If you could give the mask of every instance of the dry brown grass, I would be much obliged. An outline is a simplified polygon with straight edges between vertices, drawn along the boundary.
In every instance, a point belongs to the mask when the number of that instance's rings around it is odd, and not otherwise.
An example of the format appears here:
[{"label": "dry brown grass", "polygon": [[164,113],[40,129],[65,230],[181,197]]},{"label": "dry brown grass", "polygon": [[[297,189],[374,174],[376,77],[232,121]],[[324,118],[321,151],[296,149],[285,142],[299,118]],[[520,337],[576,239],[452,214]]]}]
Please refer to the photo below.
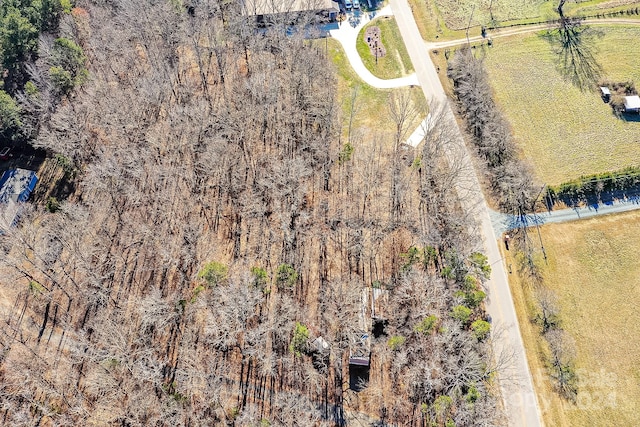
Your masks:
[{"label": "dry brown grass", "polygon": [[[549,258],[549,265],[543,267],[544,281],[547,287],[555,291],[560,301],[562,327],[576,340],[576,367],[579,377],[578,399],[575,405],[560,399],[553,389],[546,372],[543,357],[545,346],[538,329],[530,320],[533,316],[532,291],[514,274],[511,279],[511,286],[530,365],[546,425],[553,426],[623,426],[640,425],[640,414],[636,409],[640,404],[640,344],[637,338],[640,334],[640,317],[636,305],[640,295],[640,260],[637,256],[640,251],[640,211],[542,227],[542,239]],[[509,256],[507,262],[517,264]]]},{"label": "dry brown grass", "polygon": [[[548,43],[536,33],[499,40],[488,50],[485,62],[495,93],[495,99],[512,126],[514,136],[525,157],[532,162],[536,174],[541,181],[550,184],[558,184],[583,175],[621,169],[628,166],[637,166],[640,153],[640,122],[621,120],[613,114],[609,105],[604,104],[596,91],[582,92],[561,76],[555,65],[555,58]],[[637,58],[640,53],[640,44],[634,41],[640,37],[640,27],[597,27],[605,34],[597,43],[597,59],[604,69],[603,78],[614,80],[640,82],[640,70],[637,66]]]}]

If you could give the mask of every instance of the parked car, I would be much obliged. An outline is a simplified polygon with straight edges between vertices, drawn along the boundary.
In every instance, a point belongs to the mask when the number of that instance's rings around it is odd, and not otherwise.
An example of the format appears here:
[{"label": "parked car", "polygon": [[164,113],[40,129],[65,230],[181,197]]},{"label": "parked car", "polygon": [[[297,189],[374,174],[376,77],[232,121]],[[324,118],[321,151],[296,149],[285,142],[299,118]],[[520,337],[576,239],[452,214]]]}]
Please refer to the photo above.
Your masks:
[{"label": "parked car", "polygon": [[345,0],[344,3],[345,3],[345,7],[347,10],[351,10],[353,7],[353,5],[352,0]]},{"label": "parked car", "polygon": [[360,4],[359,0],[353,0],[353,7],[354,9],[358,9],[360,8]]},{"label": "parked car", "polygon": [[0,150],[0,160],[8,160],[10,157],[10,147],[5,147]]}]

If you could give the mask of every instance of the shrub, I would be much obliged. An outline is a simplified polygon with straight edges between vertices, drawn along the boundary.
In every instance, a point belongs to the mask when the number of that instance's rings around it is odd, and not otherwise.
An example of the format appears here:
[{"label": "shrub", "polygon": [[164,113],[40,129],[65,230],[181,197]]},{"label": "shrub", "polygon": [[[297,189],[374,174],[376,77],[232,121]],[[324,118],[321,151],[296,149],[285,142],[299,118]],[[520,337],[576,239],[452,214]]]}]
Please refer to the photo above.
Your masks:
[{"label": "shrub", "polygon": [[466,395],[465,394],[465,399],[468,403],[472,404],[474,403],[481,397],[480,393],[475,384],[472,384],[469,388],[469,389]]},{"label": "shrub", "polygon": [[214,261],[212,261],[205,265],[201,271],[199,272],[198,277],[202,279],[210,286],[216,286],[222,284],[227,281],[228,268],[224,264]]},{"label": "shrub", "polygon": [[276,277],[277,284],[279,288],[285,287],[290,288],[294,287],[298,279],[298,274],[293,267],[288,264],[283,263],[278,267]]},{"label": "shrub", "polygon": [[471,328],[473,332],[475,337],[480,341],[486,338],[490,331],[491,325],[487,322],[480,319],[475,321],[471,324]]},{"label": "shrub", "polygon": [[299,322],[296,322],[294,330],[292,339],[290,344],[289,349],[295,356],[300,356],[307,351],[307,342],[309,338],[309,332],[307,327],[303,324]]},{"label": "shrub", "polygon": [[339,163],[342,164],[347,161],[351,160],[353,152],[354,152],[354,147],[349,143],[345,143],[342,149],[339,154]]},{"label": "shrub", "polygon": [[43,293],[46,289],[42,285],[35,281],[30,281],[28,287],[29,287],[29,291],[35,296],[36,296]]},{"label": "shrub", "polygon": [[60,154],[56,154],[55,159],[57,164],[62,168],[67,179],[72,178],[75,174],[76,170],[72,160],[65,156]]},{"label": "shrub", "polygon": [[57,212],[60,208],[60,204],[56,197],[49,197],[47,201],[45,206],[48,211],[52,213],[53,213]]},{"label": "shrub", "polygon": [[468,307],[473,308],[475,308],[479,306],[486,297],[486,293],[482,291],[478,290],[474,291],[468,292],[465,295],[465,303]]},{"label": "shrub", "polygon": [[263,292],[266,290],[268,281],[268,274],[266,270],[262,268],[258,267],[251,267],[251,273],[253,277],[253,285],[257,288],[261,289]]},{"label": "shrub", "polygon": [[620,170],[596,174],[582,176],[577,179],[563,183],[558,186],[552,186],[548,187],[546,196],[547,204],[554,204],[560,201],[570,206],[574,206],[594,198],[599,199],[602,193],[609,193],[613,196],[617,195],[621,197],[631,190],[636,189],[640,184],[640,167],[628,167]]},{"label": "shrub", "polygon": [[457,320],[458,320],[464,324],[468,323],[469,320],[472,312],[472,310],[467,307],[460,305],[453,307],[451,314],[451,318],[452,317]]},{"label": "shrub", "polygon": [[203,291],[205,290],[205,286],[203,285],[198,285],[193,291],[192,298],[190,299],[190,303],[194,303],[197,299],[198,295]]},{"label": "shrub", "polygon": [[411,268],[415,263],[419,261],[420,257],[420,252],[418,248],[414,246],[411,246],[406,253],[401,253],[400,256],[406,260],[405,263],[401,268],[406,271]]},{"label": "shrub", "polygon": [[453,404],[453,399],[446,395],[442,395],[435,399],[433,406],[436,413],[437,417],[442,419],[448,413],[450,409]]},{"label": "shrub", "polygon": [[39,94],[39,90],[35,83],[34,83],[30,80],[25,84],[25,88],[24,89],[26,94],[31,97],[35,97]]},{"label": "shrub", "polygon": [[417,325],[415,326],[414,330],[419,333],[426,335],[430,333],[434,330],[438,320],[437,316],[433,315],[430,315]]},{"label": "shrub", "polygon": [[393,336],[388,340],[387,344],[390,349],[394,351],[398,350],[405,342],[406,341],[405,337],[401,336]]}]

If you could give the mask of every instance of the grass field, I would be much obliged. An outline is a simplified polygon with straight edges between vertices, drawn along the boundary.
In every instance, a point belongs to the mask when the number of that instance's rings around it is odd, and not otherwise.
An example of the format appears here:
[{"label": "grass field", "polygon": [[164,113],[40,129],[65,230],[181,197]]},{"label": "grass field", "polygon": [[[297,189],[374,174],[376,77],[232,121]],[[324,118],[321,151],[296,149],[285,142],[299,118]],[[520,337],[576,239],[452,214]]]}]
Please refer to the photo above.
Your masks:
[{"label": "grass field", "polygon": [[[363,28],[360,32],[357,41],[357,49],[365,65],[375,76],[385,79],[389,79],[401,77],[413,73],[414,69],[394,18],[390,17],[382,17],[372,21]],[[380,28],[380,39],[386,50],[386,56],[377,58],[373,55],[364,38],[366,27],[376,26]]]},{"label": "grass field", "polygon": [[[418,28],[423,39],[432,41],[441,38],[450,38],[452,39],[464,37],[464,31],[458,31],[449,29],[446,25],[445,20],[432,0],[408,0],[416,21]],[[476,32],[470,35],[477,35],[480,30],[471,30]]]},{"label": "grass field", "polygon": [[[409,0],[421,34],[425,40],[434,40],[436,35],[442,38],[463,38],[467,25],[471,27],[470,35],[478,35],[480,26],[495,27],[517,25],[536,22],[541,22],[558,18],[555,9],[558,4],[557,0],[448,0]],[[632,9],[640,6],[639,0],[590,0],[586,1],[567,2],[564,8],[565,14],[573,16],[592,16],[600,13]]]},{"label": "grass field", "polygon": [[[533,163],[535,173],[542,182],[557,184],[585,174],[621,169],[627,166],[640,164],[640,122],[620,120],[613,115],[610,106],[603,103],[596,92],[581,92],[562,77],[556,68],[555,57],[546,41],[538,35],[530,34],[497,40],[492,48],[488,48],[485,62],[495,93],[495,98],[511,124],[514,135],[526,158]],[[640,27],[597,27],[605,34],[597,43],[598,50],[597,57],[604,70],[604,77],[612,81],[634,80],[640,86],[640,68],[637,61],[640,56]]]},{"label": "grass field", "polygon": [[457,1],[445,0],[434,0],[435,4],[444,18],[445,23],[448,28],[457,30],[466,28],[471,18],[471,26],[488,25],[496,25],[500,22],[511,21],[541,17],[546,12],[546,9],[552,9],[544,6],[553,4],[552,2],[543,0],[482,0],[478,1],[470,0],[461,0]]},{"label": "grass field", "polygon": [[561,325],[576,341],[576,370],[579,376],[577,403],[573,404],[562,400],[553,392],[541,358],[543,348],[537,327],[529,321],[533,315],[530,305],[529,288],[523,288],[516,279],[510,283],[534,380],[546,425],[553,426],[640,426],[640,362],[640,315],[636,304],[640,297],[640,238],[640,211],[569,223],[542,226],[542,240],[548,255],[549,265],[543,268],[544,283],[558,295],[560,309]]},{"label": "grass field", "polygon": [[[362,129],[371,135],[387,133],[393,131],[393,123],[387,117],[387,108],[392,91],[409,92],[416,107],[427,108],[423,93],[420,87],[395,89],[391,90],[373,88],[361,80],[354,71],[345,55],[340,43],[330,38],[327,42],[329,56],[336,67],[338,78],[338,96],[341,103],[343,119],[343,136],[346,136],[350,111],[350,100],[353,89],[357,90],[357,113],[354,118],[353,129]],[[410,126],[412,132],[425,117],[421,116],[416,118]],[[320,41],[323,45],[325,40]],[[426,116],[426,109],[424,115]]]}]

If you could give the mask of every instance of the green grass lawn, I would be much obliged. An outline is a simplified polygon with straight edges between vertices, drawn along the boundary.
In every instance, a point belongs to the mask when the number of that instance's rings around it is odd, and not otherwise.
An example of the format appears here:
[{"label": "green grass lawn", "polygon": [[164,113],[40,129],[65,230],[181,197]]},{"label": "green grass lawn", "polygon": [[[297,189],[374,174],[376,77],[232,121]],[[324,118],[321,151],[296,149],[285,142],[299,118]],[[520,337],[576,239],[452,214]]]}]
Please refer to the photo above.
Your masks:
[{"label": "green grass lawn", "polygon": [[576,353],[575,362],[578,375],[578,393],[576,405],[563,400],[554,392],[540,356],[542,350],[538,330],[529,320],[533,315],[528,301],[529,292],[514,280],[511,285],[530,364],[545,423],[550,426],[640,426],[640,356],[640,313],[636,307],[640,296],[640,241],[637,237],[640,232],[640,211],[562,224],[547,225],[541,228],[542,239],[550,262],[543,268],[544,284],[556,293],[559,301],[561,326],[575,341]]},{"label": "green grass lawn", "polygon": [[[335,65],[338,77],[338,95],[342,109],[343,137],[346,137],[350,113],[351,97],[352,92],[357,89],[357,112],[354,117],[353,129],[362,129],[371,136],[387,133],[393,131],[393,124],[388,117],[387,108],[392,91],[402,91],[410,93],[415,106],[422,106],[426,108],[426,104],[423,93],[420,87],[395,89],[376,89],[363,82],[356,74],[347,59],[339,42],[330,38],[327,42],[329,57]],[[411,129],[418,126],[425,117],[418,117],[411,125]],[[325,39],[320,41],[324,47]]]},{"label": "green grass lawn", "polygon": [[[524,157],[532,162],[536,174],[541,181],[550,184],[558,184],[581,175],[620,169],[633,165],[640,165],[640,122],[627,122],[614,116],[609,105],[603,103],[597,92],[581,92],[562,77],[555,66],[555,57],[546,41],[537,35],[532,34],[496,40],[493,48],[488,49],[485,62],[495,94],[496,100],[511,124],[515,138],[522,150]],[[640,56],[640,28],[622,27],[598,27],[605,34],[597,43],[598,50],[597,59],[604,69],[604,77],[611,81],[633,80],[640,87],[640,68],[638,60]]]},{"label": "green grass lawn", "polygon": [[[389,79],[401,77],[413,73],[414,70],[394,17],[381,17],[367,24],[360,32],[357,41],[357,49],[365,65],[375,76],[385,79]],[[376,26],[380,28],[380,39],[386,50],[386,56],[377,58],[373,55],[364,38],[366,27]]]}]

